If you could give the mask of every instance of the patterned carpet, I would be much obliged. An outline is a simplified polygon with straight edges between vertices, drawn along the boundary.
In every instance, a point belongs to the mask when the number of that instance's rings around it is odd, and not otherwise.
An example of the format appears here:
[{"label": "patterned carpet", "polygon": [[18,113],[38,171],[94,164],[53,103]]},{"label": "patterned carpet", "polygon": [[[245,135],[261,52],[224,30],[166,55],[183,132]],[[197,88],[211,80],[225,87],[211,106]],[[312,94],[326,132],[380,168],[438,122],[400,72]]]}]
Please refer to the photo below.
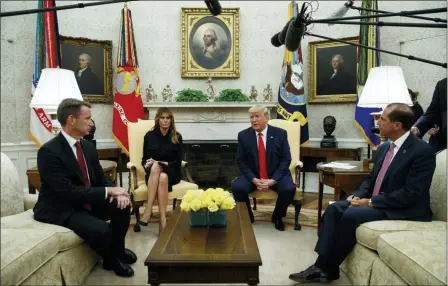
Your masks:
[{"label": "patterned carpet", "polygon": [[[317,215],[318,203],[317,194],[313,193],[305,193],[305,198],[302,202],[302,207],[301,211],[299,215],[299,222],[302,226],[317,227]],[[275,201],[269,201],[257,200],[257,210],[253,210],[255,221],[271,221],[271,217],[275,206]],[[293,226],[294,224],[294,207],[290,206],[287,212],[287,216],[283,220],[285,224]],[[150,221],[150,223],[158,223],[159,219],[159,211],[157,205],[153,207],[153,216]],[[333,199],[333,195],[324,194],[323,203],[324,210],[329,201]],[[168,219],[172,212],[172,202],[168,205],[167,214]],[[131,218],[131,225],[133,226],[136,221],[134,214]],[[140,208],[140,213],[143,214],[146,205]],[[253,201],[251,201],[252,207],[253,205]]]}]

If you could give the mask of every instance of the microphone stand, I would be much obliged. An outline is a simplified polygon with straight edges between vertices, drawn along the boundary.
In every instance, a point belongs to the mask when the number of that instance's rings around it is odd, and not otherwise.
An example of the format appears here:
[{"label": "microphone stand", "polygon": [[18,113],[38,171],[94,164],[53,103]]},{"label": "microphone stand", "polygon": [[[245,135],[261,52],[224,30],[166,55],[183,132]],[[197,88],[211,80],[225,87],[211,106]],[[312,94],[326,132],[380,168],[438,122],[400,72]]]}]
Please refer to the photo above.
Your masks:
[{"label": "microphone stand", "polygon": [[424,62],[430,64],[436,65],[442,67],[447,68],[447,63],[442,63],[424,59],[410,55],[406,55],[390,51],[380,49],[372,47],[362,45],[353,43],[348,41],[336,39],[324,36],[314,34],[309,32],[305,32],[305,35],[312,36],[329,40],[347,44],[359,47],[373,50],[398,56],[403,57],[404,57],[410,60],[414,60]]},{"label": "microphone stand", "polygon": [[[402,17],[405,17],[418,19],[431,21],[438,22],[442,22],[447,23],[447,20],[439,18],[432,18],[419,16],[409,15],[407,15]],[[363,8],[354,6],[346,5],[348,8],[360,11],[372,12],[381,13],[393,13],[391,12],[386,11],[371,9],[367,8]]]},{"label": "microphone stand", "polygon": [[135,1],[139,1],[137,0],[110,0],[106,1],[93,2],[85,3],[81,3],[70,5],[52,7],[35,9],[24,10],[18,11],[4,12],[0,13],[0,17],[4,17],[21,15],[37,13],[41,12],[45,12],[63,10],[78,8],[82,8],[92,6],[111,4],[126,2]]}]

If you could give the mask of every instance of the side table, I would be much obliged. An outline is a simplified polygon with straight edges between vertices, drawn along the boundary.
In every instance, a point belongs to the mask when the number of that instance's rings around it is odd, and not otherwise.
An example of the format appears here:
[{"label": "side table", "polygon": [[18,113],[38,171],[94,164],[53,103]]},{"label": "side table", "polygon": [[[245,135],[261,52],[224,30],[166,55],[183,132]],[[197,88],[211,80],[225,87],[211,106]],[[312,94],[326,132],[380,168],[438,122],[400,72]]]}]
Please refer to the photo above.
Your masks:
[{"label": "side table", "polygon": [[341,163],[347,163],[355,167],[351,169],[344,169],[328,167],[323,167],[321,166],[327,163],[323,162],[316,165],[319,173],[318,216],[318,230],[320,230],[323,199],[323,193],[324,185],[332,187],[335,189],[334,201],[343,199],[356,190],[367,177],[370,172],[370,168],[364,165],[363,161],[334,161]]},{"label": "side table", "polygon": [[[28,169],[26,173],[28,178],[28,183],[29,193],[31,194],[35,194],[37,189],[37,191],[39,191],[41,183],[40,177],[37,166],[32,168]],[[104,160],[100,160],[100,163],[102,167],[104,174],[104,176],[108,178],[116,185],[117,175],[117,163],[113,161]]]},{"label": "side table", "polygon": [[106,160],[115,161],[117,164],[117,170],[120,180],[120,187],[122,187],[122,181],[123,183],[122,174],[123,163],[122,156],[123,154],[121,148],[115,148],[97,149],[98,156],[100,160]]}]

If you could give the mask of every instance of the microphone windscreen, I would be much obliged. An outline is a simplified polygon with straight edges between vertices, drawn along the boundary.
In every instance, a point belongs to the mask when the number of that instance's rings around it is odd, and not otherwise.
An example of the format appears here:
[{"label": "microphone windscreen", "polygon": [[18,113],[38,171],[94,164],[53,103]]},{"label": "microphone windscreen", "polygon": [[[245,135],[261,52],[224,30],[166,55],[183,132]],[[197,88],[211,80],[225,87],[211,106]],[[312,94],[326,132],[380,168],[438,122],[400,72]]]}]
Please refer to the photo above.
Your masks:
[{"label": "microphone windscreen", "polygon": [[208,9],[212,15],[216,16],[222,13],[222,8],[218,0],[204,0],[205,4],[206,4]]},{"label": "microphone windscreen", "polygon": [[300,22],[299,26],[296,26],[293,21],[289,23],[289,27],[286,34],[285,43],[286,48],[290,51],[296,51],[300,45],[302,37],[303,37],[305,31],[304,24]]},{"label": "microphone windscreen", "polygon": [[279,47],[283,45],[279,40],[279,36],[280,32],[278,33],[276,33],[271,39],[271,44],[275,47]]},{"label": "microphone windscreen", "polygon": [[278,39],[281,44],[281,45],[285,44],[285,40],[287,32],[288,29],[290,24],[293,20],[292,18],[290,21],[286,23],[286,24],[282,30],[278,35]]}]

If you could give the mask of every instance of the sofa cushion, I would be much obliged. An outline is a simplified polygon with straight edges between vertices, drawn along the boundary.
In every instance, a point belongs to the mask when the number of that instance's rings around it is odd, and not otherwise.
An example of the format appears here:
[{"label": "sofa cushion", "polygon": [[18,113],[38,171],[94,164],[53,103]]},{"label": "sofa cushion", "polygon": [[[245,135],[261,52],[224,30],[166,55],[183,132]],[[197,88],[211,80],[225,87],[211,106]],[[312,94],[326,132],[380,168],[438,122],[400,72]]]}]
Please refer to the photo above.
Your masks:
[{"label": "sofa cushion", "polygon": [[2,285],[18,285],[39,268],[58,253],[58,245],[57,238],[52,231],[28,229],[5,229],[1,228],[1,280]]},{"label": "sofa cushion", "polygon": [[3,217],[1,219],[1,228],[13,229],[34,230],[43,231],[47,231],[55,234],[57,246],[59,251],[67,250],[72,248],[83,242],[82,238],[69,229],[61,226],[39,222],[34,219],[32,210],[29,210],[13,216]]},{"label": "sofa cushion", "polygon": [[381,235],[378,241],[378,252],[381,259],[409,284],[414,285],[446,285],[447,281],[446,244],[446,229],[439,231],[411,231],[385,234]]},{"label": "sofa cushion", "polygon": [[438,221],[427,222],[423,222],[396,220],[383,220],[381,221],[377,221],[365,223],[361,225],[357,228],[356,233],[357,242],[373,250],[377,250],[378,239],[382,234],[387,233],[404,231],[425,230],[446,230],[447,226],[446,222]]},{"label": "sofa cushion", "polygon": [[[169,199],[178,198],[178,199],[182,199],[186,192],[185,191],[198,189],[198,185],[182,180],[177,184],[172,186],[172,192],[169,193]],[[135,190],[133,192],[133,197],[134,201],[146,201],[148,196],[147,187],[147,186],[144,181],[140,181],[142,182],[139,182],[139,187]]]},{"label": "sofa cushion", "polygon": [[0,194],[1,198],[1,217],[17,214],[24,211],[24,204],[23,200],[24,198],[23,189],[20,183],[18,173],[14,165],[7,155],[2,152],[1,155],[1,190]]},{"label": "sofa cushion", "polygon": [[436,159],[436,169],[433,176],[432,181],[430,188],[430,199],[431,209],[433,213],[433,220],[447,221],[447,181],[446,179],[447,175],[446,156],[446,149],[437,154]]}]

